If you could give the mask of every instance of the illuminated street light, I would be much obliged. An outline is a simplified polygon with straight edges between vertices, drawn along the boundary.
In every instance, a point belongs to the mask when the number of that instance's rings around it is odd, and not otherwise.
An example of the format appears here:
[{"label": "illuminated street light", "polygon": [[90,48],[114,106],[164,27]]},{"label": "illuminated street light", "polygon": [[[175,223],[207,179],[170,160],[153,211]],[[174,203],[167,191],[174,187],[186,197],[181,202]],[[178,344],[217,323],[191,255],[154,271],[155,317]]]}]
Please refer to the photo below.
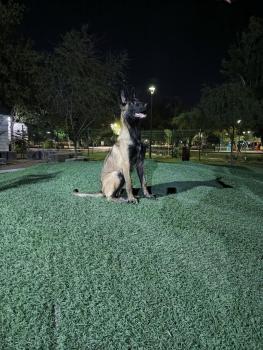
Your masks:
[{"label": "illuminated street light", "polygon": [[150,145],[149,150],[149,158],[153,157],[152,156],[152,117],[153,101],[153,95],[155,92],[156,89],[153,85],[149,87],[149,89],[151,96],[151,110],[150,127],[150,140],[149,147]]},{"label": "illuminated street light", "polygon": [[149,89],[149,90],[152,96],[154,93],[156,88],[154,86],[150,86]]},{"label": "illuminated street light", "polygon": [[241,122],[241,120],[237,120],[237,124],[240,124]]}]

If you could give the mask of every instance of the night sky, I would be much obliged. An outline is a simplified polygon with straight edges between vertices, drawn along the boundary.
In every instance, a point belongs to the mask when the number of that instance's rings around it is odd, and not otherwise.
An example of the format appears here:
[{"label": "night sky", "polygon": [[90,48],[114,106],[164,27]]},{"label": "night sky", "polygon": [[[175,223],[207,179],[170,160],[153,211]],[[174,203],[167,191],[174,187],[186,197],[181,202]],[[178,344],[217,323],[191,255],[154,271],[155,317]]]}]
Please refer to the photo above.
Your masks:
[{"label": "night sky", "polygon": [[99,46],[102,50],[116,52],[123,50],[127,50],[130,60],[129,65],[128,80],[141,94],[146,92],[150,83],[156,84],[158,96],[165,97],[180,96],[186,103],[191,104],[197,102],[200,96],[200,89],[204,83],[211,84],[220,83],[222,79],[219,72],[222,58],[226,56],[228,47],[236,38],[238,32],[245,28],[251,15],[263,17],[263,5],[261,0],[235,0],[231,5],[224,1],[216,0],[124,1],[52,0],[25,0],[27,10],[24,30],[34,41],[37,48],[49,50],[56,44],[60,35],[73,28],[79,29],[82,24],[88,24],[91,32],[99,38]]}]

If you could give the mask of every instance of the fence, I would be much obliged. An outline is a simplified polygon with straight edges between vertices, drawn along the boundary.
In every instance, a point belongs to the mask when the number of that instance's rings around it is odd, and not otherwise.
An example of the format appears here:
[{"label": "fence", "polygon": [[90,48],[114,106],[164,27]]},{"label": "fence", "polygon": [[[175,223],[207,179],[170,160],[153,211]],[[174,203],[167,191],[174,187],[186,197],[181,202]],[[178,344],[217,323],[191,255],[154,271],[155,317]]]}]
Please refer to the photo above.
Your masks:
[{"label": "fence", "polygon": [[[152,139],[152,158],[175,158],[182,159],[183,147],[191,148],[190,158],[194,160],[217,160],[228,161],[230,156],[230,140],[225,131],[217,134],[208,131],[204,132],[200,129],[176,130],[166,129],[164,130],[142,130],[141,135],[142,141],[148,146],[146,156],[148,156],[150,143]],[[79,150],[97,151],[106,152],[115,142],[117,137],[110,128],[100,129],[88,129],[85,135],[78,146]],[[236,135],[234,150],[234,157],[245,160],[245,161],[252,158],[263,159],[263,154],[259,147],[261,141],[247,134]],[[71,150],[74,146],[67,140],[55,143],[56,148],[61,148]]]},{"label": "fence", "polygon": [[[152,139],[152,157],[175,158],[182,159],[183,147],[190,147],[190,158],[193,160],[221,161],[226,162],[230,161],[231,144],[229,136],[224,132],[215,134],[215,133],[208,131],[204,132],[199,129],[177,130],[166,129],[164,130],[141,130],[141,136],[142,140],[148,147],[149,152],[150,139]],[[234,153],[233,155],[234,159],[247,161],[252,160],[263,160],[263,152],[262,145],[260,149],[260,140],[250,135],[241,133],[241,135],[236,135],[235,142],[233,148]],[[108,133],[106,138],[102,136],[105,135],[105,131],[97,130],[92,129],[89,134],[90,136],[91,145],[94,145],[93,137],[95,141],[95,145],[111,146],[115,141],[118,136]]]}]

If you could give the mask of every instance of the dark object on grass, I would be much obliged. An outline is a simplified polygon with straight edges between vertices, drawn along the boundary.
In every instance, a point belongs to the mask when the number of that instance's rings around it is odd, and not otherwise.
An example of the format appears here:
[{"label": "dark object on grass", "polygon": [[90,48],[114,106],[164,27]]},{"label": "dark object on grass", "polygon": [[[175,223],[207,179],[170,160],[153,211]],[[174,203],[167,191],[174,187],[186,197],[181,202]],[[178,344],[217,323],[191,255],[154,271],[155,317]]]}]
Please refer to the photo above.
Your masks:
[{"label": "dark object on grass", "polygon": [[[225,183],[221,177],[219,177],[212,180],[200,181],[178,181],[166,182],[153,185],[148,187],[148,191],[150,192],[150,188],[156,196],[156,198],[165,197],[165,196],[178,194],[187,191],[194,189],[192,188],[203,187],[201,186],[216,188],[221,190],[225,190],[233,188],[234,187],[230,185]],[[140,196],[140,191],[139,194]]]},{"label": "dark object on grass", "polygon": [[189,161],[190,157],[190,151],[189,147],[187,147],[186,145],[182,147],[182,161]]},{"label": "dark object on grass", "polygon": [[[141,188],[132,188],[133,195],[135,196],[139,196],[139,191],[140,193]],[[152,188],[151,186],[147,186],[148,193],[153,196],[151,197],[154,199],[155,199],[155,195],[152,195]],[[126,192],[125,189],[122,189],[121,195],[125,193]]]},{"label": "dark object on grass", "polygon": [[167,195],[171,194],[175,194],[177,192],[176,187],[167,187],[166,194],[167,192]]},{"label": "dark object on grass", "polygon": [[224,188],[233,188],[233,186],[227,184],[222,181],[221,178],[217,178],[216,181]]}]

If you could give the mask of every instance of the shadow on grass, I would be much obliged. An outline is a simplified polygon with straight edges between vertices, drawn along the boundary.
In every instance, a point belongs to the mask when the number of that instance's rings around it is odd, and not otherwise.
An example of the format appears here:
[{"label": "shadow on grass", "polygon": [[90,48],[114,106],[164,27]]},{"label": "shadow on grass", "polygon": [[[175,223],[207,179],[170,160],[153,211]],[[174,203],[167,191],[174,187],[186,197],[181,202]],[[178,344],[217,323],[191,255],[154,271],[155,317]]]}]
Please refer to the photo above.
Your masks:
[{"label": "shadow on grass", "polygon": [[0,185],[0,192],[2,192],[12,188],[17,188],[26,185],[36,184],[34,183],[49,181],[55,178],[60,172],[54,172],[56,173],[46,174],[38,174],[26,175],[17,179],[16,179],[13,181],[9,181]]},{"label": "shadow on grass", "polygon": [[[197,187],[203,186],[216,188],[221,189],[229,188],[233,188],[233,187],[225,183],[220,179],[222,178],[215,178],[217,179],[206,181],[177,181],[158,184],[151,186],[148,187],[149,192],[153,194],[158,198],[158,197],[162,197],[173,194],[180,193],[190,190]],[[141,197],[142,193],[140,188],[134,188],[133,191],[134,195],[139,195]]]},{"label": "shadow on grass", "polygon": [[158,163],[154,160],[149,160],[149,159],[145,161],[145,173],[147,180],[148,183],[152,183],[152,179],[155,171],[158,167]]}]

